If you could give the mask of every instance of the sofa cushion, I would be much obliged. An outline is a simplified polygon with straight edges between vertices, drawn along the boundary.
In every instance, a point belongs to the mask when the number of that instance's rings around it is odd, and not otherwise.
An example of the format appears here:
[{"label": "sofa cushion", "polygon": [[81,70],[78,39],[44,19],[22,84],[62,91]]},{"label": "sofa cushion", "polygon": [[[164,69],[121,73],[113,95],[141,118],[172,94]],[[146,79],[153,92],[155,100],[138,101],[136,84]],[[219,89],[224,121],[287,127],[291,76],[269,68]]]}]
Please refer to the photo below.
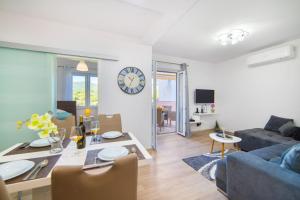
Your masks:
[{"label": "sofa cushion", "polygon": [[283,118],[272,115],[269,120],[265,126],[265,128],[263,129],[276,132],[280,133],[279,132],[279,128],[285,124],[290,121],[293,121],[293,119]]},{"label": "sofa cushion", "polygon": [[300,173],[300,144],[298,144],[293,146],[289,149],[290,150],[284,152],[282,156],[281,165],[279,165],[283,168],[285,168],[294,171],[298,173]]},{"label": "sofa cushion", "polygon": [[290,133],[295,140],[300,141],[300,127],[295,127],[291,129],[290,132]]},{"label": "sofa cushion", "polygon": [[288,149],[293,146],[293,144],[287,145],[289,144],[276,144],[278,145],[274,145],[267,147],[263,148],[252,151],[249,152],[249,153],[259,157],[267,161],[271,161],[272,159],[279,158],[281,157],[282,153]]},{"label": "sofa cushion", "polygon": [[269,146],[276,144],[294,144],[297,142],[291,137],[284,137],[279,134],[275,132],[269,131],[259,128],[254,128],[256,129],[251,129],[239,131],[236,131],[234,134],[238,137],[242,138],[242,140],[239,144],[242,150],[246,151],[250,151]]},{"label": "sofa cushion", "polygon": [[279,131],[281,135],[287,137],[291,137],[293,136],[293,132],[292,131],[295,126],[293,121],[290,121],[286,123],[279,128]]}]

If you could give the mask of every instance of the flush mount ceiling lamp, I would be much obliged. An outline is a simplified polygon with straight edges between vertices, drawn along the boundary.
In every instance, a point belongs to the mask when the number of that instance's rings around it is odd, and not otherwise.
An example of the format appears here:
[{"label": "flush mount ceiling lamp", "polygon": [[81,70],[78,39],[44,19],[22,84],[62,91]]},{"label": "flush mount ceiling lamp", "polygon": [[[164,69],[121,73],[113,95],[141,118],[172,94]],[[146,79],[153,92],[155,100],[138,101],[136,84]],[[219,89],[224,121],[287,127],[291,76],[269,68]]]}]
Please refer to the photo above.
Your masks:
[{"label": "flush mount ceiling lamp", "polygon": [[221,45],[225,46],[229,44],[233,45],[244,40],[248,35],[249,37],[249,33],[241,29],[233,29],[227,33],[220,34],[218,37],[218,40]]},{"label": "flush mount ceiling lamp", "polygon": [[80,60],[80,61],[77,65],[76,70],[79,71],[85,71],[83,72],[88,71],[88,67],[84,60]]}]

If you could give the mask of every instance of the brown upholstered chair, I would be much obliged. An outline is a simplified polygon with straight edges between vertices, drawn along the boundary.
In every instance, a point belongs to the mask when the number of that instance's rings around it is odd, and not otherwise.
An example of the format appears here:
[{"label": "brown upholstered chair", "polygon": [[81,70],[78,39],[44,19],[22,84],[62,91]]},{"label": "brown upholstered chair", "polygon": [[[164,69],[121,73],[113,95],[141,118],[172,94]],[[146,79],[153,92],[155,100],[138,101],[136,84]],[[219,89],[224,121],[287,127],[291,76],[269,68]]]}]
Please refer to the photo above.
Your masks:
[{"label": "brown upholstered chair", "polygon": [[172,121],[176,121],[176,111],[173,111],[169,112],[168,119],[169,117],[169,125],[171,126],[172,125]]},{"label": "brown upholstered chair", "polygon": [[6,187],[4,181],[0,179],[0,200],[10,200],[8,193],[6,189]]},{"label": "brown upholstered chair", "polygon": [[138,167],[136,154],[129,154],[131,155],[116,160],[111,168],[104,172],[99,174],[89,174],[82,170],[81,166],[63,166],[57,167],[53,170],[52,175],[52,200],[137,200],[137,173]]},{"label": "brown upholstered chair", "polygon": [[122,132],[122,127],[121,118],[120,114],[107,115],[101,114],[99,116],[100,125],[100,129],[99,133],[101,134],[110,131],[118,131]]},{"label": "brown upholstered chair", "polygon": [[71,129],[74,125],[75,127],[75,117],[72,115],[68,117],[64,120],[60,120],[54,117],[52,118],[52,122],[57,125],[58,128],[65,128],[66,130],[66,136],[64,137],[69,138],[71,131]]},{"label": "brown upholstered chair", "polygon": [[157,107],[157,124],[159,128],[160,126],[160,130],[161,128],[164,124],[164,118],[162,110],[163,112],[163,108],[161,107]]}]

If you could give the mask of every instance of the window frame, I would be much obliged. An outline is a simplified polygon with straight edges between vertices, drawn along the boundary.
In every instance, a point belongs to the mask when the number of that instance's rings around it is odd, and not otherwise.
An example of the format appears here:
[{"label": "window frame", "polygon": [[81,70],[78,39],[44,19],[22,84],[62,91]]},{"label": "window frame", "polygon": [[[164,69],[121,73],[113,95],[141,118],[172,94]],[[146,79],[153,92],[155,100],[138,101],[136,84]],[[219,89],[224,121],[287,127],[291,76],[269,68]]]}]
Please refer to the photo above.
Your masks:
[{"label": "window frame", "polygon": [[[91,105],[90,99],[90,95],[91,91],[90,92],[91,86],[91,77],[96,77],[98,78],[97,74],[92,73],[78,72],[73,72],[72,75],[72,101],[73,99],[73,76],[81,76],[85,78],[85,104],[84,106],[76,105],[78,108],[86,108],[84,107],[96,108],[99,106],[97,105]],[[98,97],[98,104],[99,102],[99,95]],[[99,88],[98,91],[99,93]],[[98,80],[99,82],[99,79]]]}]

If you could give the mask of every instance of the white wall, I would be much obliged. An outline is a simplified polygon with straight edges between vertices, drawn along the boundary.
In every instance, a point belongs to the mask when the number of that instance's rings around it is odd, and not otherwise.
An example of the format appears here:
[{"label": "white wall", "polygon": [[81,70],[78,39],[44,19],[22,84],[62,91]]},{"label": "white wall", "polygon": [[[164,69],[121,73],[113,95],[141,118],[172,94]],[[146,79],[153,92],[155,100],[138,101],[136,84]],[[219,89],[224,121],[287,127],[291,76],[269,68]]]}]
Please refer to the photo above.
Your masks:
[{"label": "white wall", "polygon": [[[164,61],[176,63],[187,63],[188,65],[189,92],[189,96],[190,114],[191,116],[195,112],[197,107],[200,109],[200,106],[194,103],[194,93],[195,89],[216,89],[215,69],[215,65],[211,63],[203,62],[182,58],[168,56],[164,55],[154,54],[153,57],[154,60]],[[195,127],[197,126],[192,124],[191,129],[193,132],[203,130],[210,129],[214,128],[215,124],[215,115],[209,116],[203,116],[201,120],[205,122],[199,127]],[[218,112],[218,104],[216,104],[216,112]],[[218,93],[218,91],[215,92]]]},{"label": "white wall", "polygon": [[296,59],[255,67],[248,67],[246,63],[247,55],[218,64],[217,73],[217,97],[218,117],[223,127],[234,130],[258,127],[261,128],[265,125],[271,114],[295,119],[296,124],[300,126],[300,94],[299,90],[300,82],[300,58],[299,54],[300,48],[300,40],[287,42],[296,46],[298,51]]},{"label": "white wall", "polygon": [[[122,114],[122,120],[124,129],[133,132],[148,149],[151,145],[151,73],[152,47],[138,44],[134,41],[123,37],[116,37],[112,35],[98,31],[93,31],[88,29],[84,29],[55,22],[48,21],[0,12],[0,24],[1,28],[0,35],[0,40],[4,41],[21,43],[71,50],[101,54],[111,55],[119,58],[119,62],[108,63],[106,62],[102,63],[101,70],[99,70],[99,76],[101,80],[100,108],[100,112],[105,112],[109,113],[118,112]],[[140,94],[131,96],[125,94],[118,88],[116,79],[118,73],[124,66],[135,66],[140,68],[144,73],[146,77],[146,86]]]}]

